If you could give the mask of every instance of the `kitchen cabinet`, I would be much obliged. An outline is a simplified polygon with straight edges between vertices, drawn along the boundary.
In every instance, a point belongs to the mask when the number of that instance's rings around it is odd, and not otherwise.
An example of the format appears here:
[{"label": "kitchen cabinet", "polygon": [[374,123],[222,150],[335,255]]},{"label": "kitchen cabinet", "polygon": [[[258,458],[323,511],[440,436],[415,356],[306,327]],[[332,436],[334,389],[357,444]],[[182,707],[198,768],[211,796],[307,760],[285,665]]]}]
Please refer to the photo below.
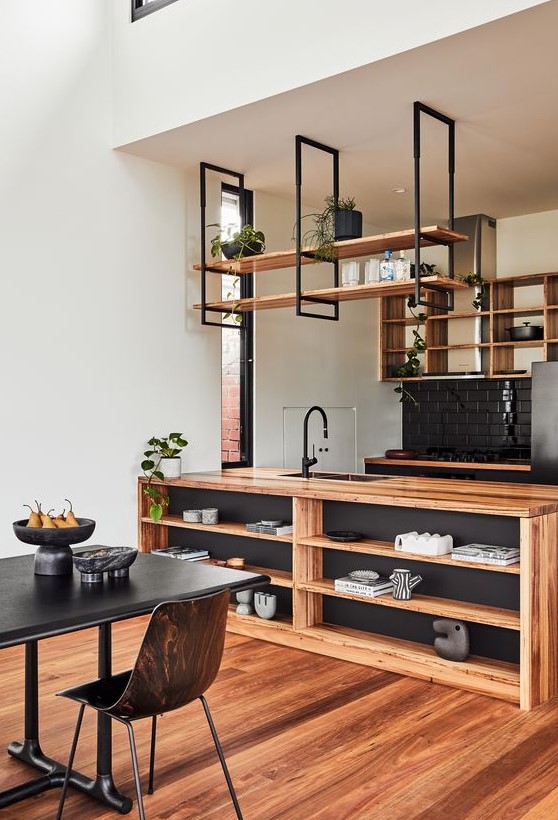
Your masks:
[{"label": "kitchen cabinet", "polygon": [[[535,361],[558,361],[558,272],[497,279],[487,282],[486,307],[479,311],[473,309],[448,313],[427,309],[428,318],[420,330],[427,344],[424,359],[424,374],[443,374],[449,372],[457,373],[450,357],[458,351],[476,352],[481,372],[487,378],[498,379],[510,375],[514,378],[530,378],[530,362]],[[404,295],[385,296],[381,301],[380,343],[381,381],[410,381],[411,377],[402,379],[394,374],[406,359],[406,352],[412,344],[409,334],[417,321],[409,314]],[[530,341],[511,341],[507,328],[523,322],[544,325],[543,338]],[[454,323],[470,321],[469,338],[465,341],[451,342],[451,331]]]},{"label": "kitchen cabinet", "polygon": [[[558,639],[554,625],[558,619],[558,555],[555,548],[558,528],[558,492],[553,488],[490,483],[477,490],[474,482],[429,479],[383,478],[366,483],[284,477],[279,470],[253,468],[192,474],[157,485],[170,499],[169,514],[156,524],[147,516],[148,502],[143,492],[145,479],[139,478],[138,512],[139,548],[144,551],[177,543],[186,536],[187,545],[208,547],[214,558],[245,554],[250,570],[268,574],[279,600],[278,617],[271,621],[230,613],[228,629],[238,633],[504,699],[530,709],[558,694]],[[521,564],[502,567],[452,561],[450,556],[428,557],[394,552],[394,535],[411,530],[450,532],[458,543],[479,542],[521,546]],[[425,581],[410,601],[395,601],[391,596],[366,600],[334,589],[334,580],[352,569],[375,568],[384,573],[398,565],[420,573]],[[433,649],[432,618],[440,616],[464,619],[470,626],[473,654],[462,664],[439,659]],[[244,522],[268,516],[294,520],[293,536],[264,536],[245,532]],[[184,524],[179,511],[190,506],[217,506],[223,515],[220,525]],[[361,541],[345,543],[331,541],[325,533],[334,529],[354,529],[364,534]]]}]

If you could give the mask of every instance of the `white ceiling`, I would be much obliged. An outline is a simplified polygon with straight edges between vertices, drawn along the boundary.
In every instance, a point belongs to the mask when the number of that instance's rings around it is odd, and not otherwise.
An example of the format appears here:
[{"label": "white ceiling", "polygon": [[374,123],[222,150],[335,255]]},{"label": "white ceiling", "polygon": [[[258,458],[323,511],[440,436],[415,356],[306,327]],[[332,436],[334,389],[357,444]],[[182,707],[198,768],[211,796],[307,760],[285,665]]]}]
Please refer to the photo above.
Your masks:
[{"label": "white ceiling", "polygon": [[[411,225],[413,212],[412,103],[417,99],[456,119],[456,215],[483,212],[497,218],[558,208],[558,0],[546,3],[486,25],[292,91],[124,146],[124,151],[195,172],[201,160],[246,172],[246,186],[294,200],[294,135],[301,134],[340,149],[341,195],[355,196],[367,223],[389,230]],[[423,116],[423,224],[442,221],[447,214],[447,140],[445,127]],[[305,152],[303,200],[317,203],[330,189],[330,163],[312,151]],[[410,191],[405,195],[392,194],[392,188],[402,185]],[[377,30],[370,36],[397,36]]]}]

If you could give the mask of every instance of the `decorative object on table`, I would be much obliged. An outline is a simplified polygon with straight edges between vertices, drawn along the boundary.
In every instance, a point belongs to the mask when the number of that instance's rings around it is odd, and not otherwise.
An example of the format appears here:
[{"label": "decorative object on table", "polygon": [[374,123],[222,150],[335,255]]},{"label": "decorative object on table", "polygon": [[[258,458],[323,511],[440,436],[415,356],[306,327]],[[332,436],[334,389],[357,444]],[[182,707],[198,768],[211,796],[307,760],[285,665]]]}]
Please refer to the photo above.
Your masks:
[{"label": "decorative object on table", "polygon": [[243,616],[254,615],[254,609],[253,603],[254,599],[254,590],[244,590],[244,591],[236,593],[236,598],[238,602],[236,609],[236,614]]},{"label": "decorative object on table", "polygon": [[89,538],[94,531],[96,522],[92,519],[77,518],[77,526],[58,527],[55,523],[51,526],[29,527],[26,519],[14,522],[13,527],[16,537],[23,542],[38,547],[35,554],[34,573],[40,575],[70,575],[73,569],[71,545],[81,543]]},{"label": "decorative object on table", "polygon": [[427,532],[420,534],[415,531],[397,535],[395,541],[395,550],[415,554],[432,556],[448,554],[452,551],[453,545],[453,539],[451,535],[441,535],[437,533],[431,534]]},{"label": "decorative object on table", "polygon": [[434,641],[434,649],[439,656],[447,660],[459,662],[463,661],[469,656],[470,644],[469,631],[467,625],[462,621],[446,618],[442,619],[438,619],[433,622],[433,628],[437,636]]},{"label": "decorative object on table", "polygon": [[227,559],[226,563],[226,567],[238,569],[243,569],[245,565],[245,558],[241,557],[232,557]]},{"label": "decorative object on table", "polygon": [[325,198],[325,207],[321,213],[312,213],[304,215],[302,219],[310,218],[314,220],[314,225],[303,233],[302,244],[305,250],[310,251],[317,262],[333,262],[335,258],[334,241],[358,238],[362,236],[362,213],[355,208],[355,200],[351,197],[336,199],[330,195]]},{"label": "decorative object on table", "polygon": [[293,533],[293,525],[290,523],[286,523],[279,519],[275,519],[271,520],[264,520],[257,522],[246,523],[246,530],[250,532],[268,535],[288,535]]},{"label": "decorative object on table", "polygon": [[542,339],[544,331],[543,326],[537,325],[531,325],[530,322],[526,321],[519,326],[510,327],[506,329],[510,336],[510,341],[528,341]]},{"label": "decorative object on table", "polygon": [[201,523],[202,519],[202,509],[188,509],[183,511],[183,518],[184,522],[189,523]]},{"label": "decorative object on table", "polygon": [[182,546],[172,546],[166,548],[154,549],[150,552],[154,555],[175,558],[181,560],[195,561],[208,560],[210,556],[208,549],[194,547]]},{"label": "decorative object on table", "polygon": [[451,554],[452,559],[459,561],[463,561],[490,565],[505,566],[515,564],[520,562],[520,547],[505,547],[473,543],[461,546],[454,547]]},{"label": "decorative object on table", "polygon": [[74,564],[80,573],[82,583],[98,583],[103,581],[103,575],[106,571],[110,577],[115,578],[128,577],[130,567],[137,558],[138,549],[130,547],[109,547],[98,545],[91,549],[76,553],[73,557]]},{"label": "decorative object on table", "polygon": [[207,508],[201,510],[201,523],[208,525],[214,525],[218,524],[219,518],[218,512],[218,508]]},{"label": "decorative object on table", "polygon": [[145,457],[141,464],[141,468],[148,481],[147,485],[142,492],[150,498],[149,516],[156,523],[160,520],[169,502],[167,496],[153,485],[154,480],[162,481],[166,479],[179,478],[181,474],[181,463],[180,452],[189,444],[183,437],[183,433],[171,433],[162,438],[152,437],[148,442],[149,449],[144,452]]},{"label": "decorative object on table", "polygon": [[341,283],[342,287],[350,287],[359,285],[360,275],[360,269],[359,262],[355,260],[341,262]]},{"label": "decorative object on table", "polygon": [[389,459],[412,460],[418,458],[418,454],[416,451],[408,449],[389,449],[385,451],[385,457]]},{"label": "decorative object on table", "polygon": [[351,542],[358,541],[362,539],[362,534],[357,532],[351,531],[338,530],[334,531],[329,531],[325,533],[326,537],[333,541],[344,542]]},{"label": "decorative object on table", "polygon": [[254,592],[254,605],[256,613],[261,619],[270,620],[275,616],[277,608],[277,596],[274,594],[259,592]]},{"label": "decorative object on table", "polygon": [[405,568],[396,568],[389,577],[393,584],[393,598],[397,600],[410,600],[412,591],[423,579],[420,575],[412,576],[411,571]]},{"label": "decorative object on table", "polygon": [[[393,582],[386,576],[381,575],[373,571],[363,570],[356,570],[341,578],[335,579],[334,584],[335,591],[372,598],[373,598],[393,592]],[[355,573],[359,573],[355,579]]]}]

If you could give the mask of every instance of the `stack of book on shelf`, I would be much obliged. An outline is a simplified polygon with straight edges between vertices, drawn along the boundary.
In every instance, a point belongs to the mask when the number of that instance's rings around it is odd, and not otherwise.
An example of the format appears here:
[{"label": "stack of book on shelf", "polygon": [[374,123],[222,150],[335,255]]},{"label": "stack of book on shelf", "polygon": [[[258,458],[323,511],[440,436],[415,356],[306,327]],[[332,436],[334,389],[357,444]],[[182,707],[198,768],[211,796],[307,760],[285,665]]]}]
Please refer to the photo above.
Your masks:
[{"label": "stack of book on shelf", "polygon": [[207,549],[182,546],[173,546],[170,547],[152,550],[152,554],[179,559],[179,560],[196,561],[209,560],[209,552]]},{"label": "stack of book on shelf", "polygon": [[246,530],[253,533],[272,535],[289,535],[293,533],[293,524],[277,523],[273,522],[261,521],[260,522],[246,523]]},{"label": "stack of book on shelf", "polygon": [[462,561],[492,565],[506,566],[520,562],[520,551],[519,547],[504,547],[473,543],[461,546],[454,547],[451,554],[452,559],[458,561]]},{"label": "stack of book on shelf", "polygon": [[334,583],[335,591],[347,593],[354,595],[361,595],[364,597],[372,597],[372,598],[391,593],[393,589],[393,584],[387,576],[379,575],[377,579],[368,581],[357,581],[348,576],[336,579]]}]

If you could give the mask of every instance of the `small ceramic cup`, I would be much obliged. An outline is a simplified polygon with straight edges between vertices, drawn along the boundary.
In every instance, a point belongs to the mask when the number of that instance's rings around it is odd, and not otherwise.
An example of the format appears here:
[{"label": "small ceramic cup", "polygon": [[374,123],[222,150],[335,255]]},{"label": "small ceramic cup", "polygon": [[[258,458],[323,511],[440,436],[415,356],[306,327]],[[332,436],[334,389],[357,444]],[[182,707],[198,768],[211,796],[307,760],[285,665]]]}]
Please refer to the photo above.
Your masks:
[{"label": "small ceramic cup", "polygon": [[218,523],[218,508],[207,508],[201,510],[201,523],[209,525],[213,525]]},{"label": "small ceramic cup", "polygon": [[199,510],[193,509],[188,510],[183,510],[183,520],[188,523],[200,523],[202,520],[202,511],[198,509]]},{"label": "small ceramic cup", "polygon": [[255,610],[258,616],[263,619],[272,619],[276,613],[277,605],[277,595],[259,592],[254,593],[254,602]]}]

